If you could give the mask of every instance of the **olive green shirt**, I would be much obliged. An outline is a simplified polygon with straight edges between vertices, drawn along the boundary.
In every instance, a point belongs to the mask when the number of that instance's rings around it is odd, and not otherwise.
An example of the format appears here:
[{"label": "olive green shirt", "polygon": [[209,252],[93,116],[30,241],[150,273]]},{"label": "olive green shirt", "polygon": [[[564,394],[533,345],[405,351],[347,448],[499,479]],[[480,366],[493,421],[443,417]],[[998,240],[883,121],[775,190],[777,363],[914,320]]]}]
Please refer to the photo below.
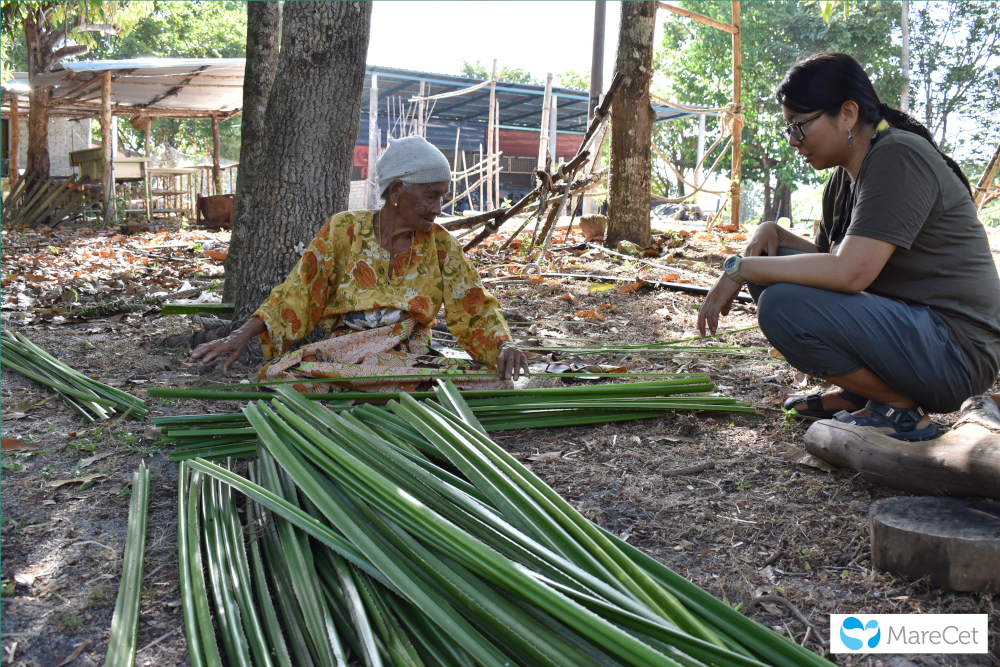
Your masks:
[{"label": "olive green shirt", "polygon": [[[927,306],[943,321],[968,364],[971,382],[976,393],[985,391],[996,381],[1000,365],[1000,281],[983,225],[979,221],[968,190],[932,145],[917,134],[891,128],[884,131],[865,158],[856,183],[851,185],[847,171],[837,167],[827,184],[823,199],[823,221],[815,242],[821,251],[834,252],[847,234],[882,240],[897,246],[878,276],[865,291],[918,306]],[[848,226],[844,229],[846,214],[844,204],[854,187],[855,195]]]}]

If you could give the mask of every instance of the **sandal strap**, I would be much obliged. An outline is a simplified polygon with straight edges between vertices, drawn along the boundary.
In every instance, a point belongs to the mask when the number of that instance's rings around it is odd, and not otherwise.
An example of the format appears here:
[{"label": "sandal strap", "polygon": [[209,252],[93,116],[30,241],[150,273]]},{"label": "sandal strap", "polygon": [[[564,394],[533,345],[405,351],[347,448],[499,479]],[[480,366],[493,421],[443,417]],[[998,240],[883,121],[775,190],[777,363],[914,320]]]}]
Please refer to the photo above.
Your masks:
[{"label": "sandal strap", "polygon": [[897,433],[901,433],[914,430],[926,413],[922,407],[918,405],[907,409],[898,409],[885,404],[880,404],[870,400],[864,405],[871,415],[866,417],[856,416],[848,412],[843,411],[835,415],[835,419],[842,422],[862,426],[887,427],[893,428]]}]

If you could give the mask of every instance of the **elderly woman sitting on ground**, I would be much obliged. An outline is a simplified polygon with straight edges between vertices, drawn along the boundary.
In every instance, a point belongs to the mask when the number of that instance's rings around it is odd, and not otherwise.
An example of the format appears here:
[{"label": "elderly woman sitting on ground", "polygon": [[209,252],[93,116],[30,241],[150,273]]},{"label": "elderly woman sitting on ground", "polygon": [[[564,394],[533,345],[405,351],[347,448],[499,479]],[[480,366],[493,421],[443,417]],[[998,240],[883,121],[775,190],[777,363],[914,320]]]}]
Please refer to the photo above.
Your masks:
[{"label": "elderly woman sitting on ground", "polygon": [[[445,155],[421,137],[408,137],[392,142],[375,167],[385,205],[377,211],[349,211],[333,215],[321,228],[290,275],[270,295],[244,326],[225,339],[196,347],[190,358],[207,362],[222,354],[229,355],[222,368],[224,376],[254,336],[260,336],[267,362],[259,372],[260,382],[327,378],[331,382],[307,382],[294,385],[301,391],[330,392],[346,387],[366,391],[420,390],[431,387],[431,378],[446,374],[466,388],[510,388],[521,373],[528,374],[527,357],[510,341],[510,333],[497,300],[484,290],[480,277],[450,233],[434,222],[452,175]],[[474,361],[437,356],[430,348],[431,328],[442,305],[448,329]],[[328,336],[314,345],[301,343],[319,324]],[[496,367],[496,378],[482,373],[461,377],[470,371],[480,371]]]}]

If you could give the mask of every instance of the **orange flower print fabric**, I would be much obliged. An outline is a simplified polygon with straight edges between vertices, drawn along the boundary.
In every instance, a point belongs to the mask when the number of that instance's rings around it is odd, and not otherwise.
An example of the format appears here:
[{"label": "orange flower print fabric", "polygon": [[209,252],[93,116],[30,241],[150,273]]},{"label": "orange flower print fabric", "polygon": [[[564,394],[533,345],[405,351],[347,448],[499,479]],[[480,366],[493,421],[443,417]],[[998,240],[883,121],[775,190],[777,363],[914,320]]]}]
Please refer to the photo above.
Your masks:
[{"label": "orange flower print fabric", "polygon": [[498,302],[484,289],[478,273],[465,257],[460,246],[446,230],[435,224],[430,233],[416,235],[412,249],[394,258],[379,244],[374,232],[372,211],[348,211],[331,216],[284,282],[276,287],[255,314],[264,321],[267,330],[260,337],[266,358],[273,359],[287,353],[294,343],[306,337],[319,325],[328,336],[341,326],[344,314],[382,308],[397,309],[420,325],[432,326],[442,309],[449,330],[478,364],[496,367],[499,343],[511,337]]}]

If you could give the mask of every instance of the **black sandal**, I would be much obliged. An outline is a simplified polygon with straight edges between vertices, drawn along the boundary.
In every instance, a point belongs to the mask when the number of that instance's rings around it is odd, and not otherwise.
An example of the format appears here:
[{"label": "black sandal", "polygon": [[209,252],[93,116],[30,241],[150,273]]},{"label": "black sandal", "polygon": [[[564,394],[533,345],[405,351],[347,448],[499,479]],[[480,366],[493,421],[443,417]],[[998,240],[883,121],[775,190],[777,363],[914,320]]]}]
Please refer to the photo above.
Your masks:
[{"label": "black sandal", "polygon": [[935,439],[938,435],[938,428],[932,423],[928,428],[916,430],[916,426],[927,413],[919,405],[908,409],[897,409],[885,404],[878,404],[869,400],[865,406],[871,415],[866,417],[854,415],[846,411],[839,412],[834,418],[838,421],[859,426],[888,427],[895,429],[896,433],[886,433],[887,437],[910,442],[915,442]]},{"label": "black sandal", "polygon": [[[808,409],[795,411],[797,416],[819,419],[830,419],[836,416],[841,410],[824,410],[822,403],[823,392],[818,392],[807,395],[790,396],[783,402],[783,408],[789,412],[795,404],[805,401]],[[867,404],[868,399],[856,393],[840,388],[839,393],[841,397],[855,405],[855,410],[859,410]]]}]

